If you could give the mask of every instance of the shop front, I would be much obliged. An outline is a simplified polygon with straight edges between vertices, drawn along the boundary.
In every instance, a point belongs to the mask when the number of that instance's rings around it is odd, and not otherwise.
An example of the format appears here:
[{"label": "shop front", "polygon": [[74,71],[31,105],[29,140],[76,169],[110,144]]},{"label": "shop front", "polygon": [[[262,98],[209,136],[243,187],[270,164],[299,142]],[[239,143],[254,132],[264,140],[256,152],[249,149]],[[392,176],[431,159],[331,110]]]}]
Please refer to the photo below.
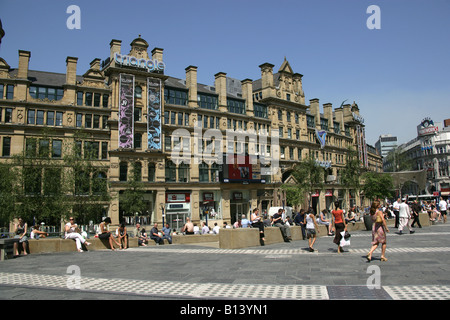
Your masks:
[{"label": "shop front", "polygon": [[221,200],[220,202],[221,196],[221,191],[205,191],[201,193],[200,219],[200,220],[209,223],[209,221],[213,222],[216,220],[222,220],[222,215]]},{"label": "shop front", "polygon": [[231,224],[233,224],[237,221],[242,219],[242,214],[249,218],[249,190],[231,190],[230,212]]},{"label": "shop front", "polygon": [[163,215],[163,223],[169,223],[169,226],[175,231],[179,231],[184,226],[187,217],[191,217],[191,192],[172,192],[168,191],[170,192],[166,192],[166,197],[165,212]]}]

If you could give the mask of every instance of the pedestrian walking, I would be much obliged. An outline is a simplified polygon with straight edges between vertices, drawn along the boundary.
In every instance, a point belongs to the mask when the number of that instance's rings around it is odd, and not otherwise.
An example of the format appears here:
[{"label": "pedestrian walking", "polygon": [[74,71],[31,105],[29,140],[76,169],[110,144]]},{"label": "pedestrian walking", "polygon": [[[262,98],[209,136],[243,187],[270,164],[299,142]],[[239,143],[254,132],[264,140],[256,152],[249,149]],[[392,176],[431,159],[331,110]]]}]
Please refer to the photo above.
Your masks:
[{"label": "pedestrian walking", "polygon": [[442,198],[444,197],[440,197],[439,207],[442,218],[443,223],[446,223],[447,219],[447,212],[448,206],[447,202]]},{"label": "pedestrian walking", "polygon": [[407,203],[406,202],[406,198],[404,198],[400,204],[399,207],[399,221],[398,234],[402,235],[403,233],[403,229],[407,226],[411,234],[415,232],[409,223],[411,216],[410,209]]},{"label": "pedestrian walking", "polygon": [[367,255],[367,259],[369,263],[372,259],[372,255],[376,248],[381,244],[382,246],[381,261],[387,261],[385,254],[387,245],[386,242],[386,233],[389,232],[383,213],[380,209],[381,205],[379,201],[375,200],[372,204],[370,210],[370,214],[373,222],[372,231],[372,243],[371,241],[372,247]]},{"label": "pedestrian walking", "polygon": [[413,205],[412,203],[411,207],[413,222],[411,223],[411,227],[414,227],[417,222],[418,227],[421,228],[422,228],[419,217],[420,217],[419,215],[421,211],[422,210],[420,205],[418,204],[417,200],[414,200]]},{"label": "pedestrian walking", "polygon": [[399,224],[399,206],[401,202],[401,200],[402,199],[398,198],[397,199],[393,204],[393,210],[395,217],[395,228],[398,228]]},{"label": "pedestrian walking", "polygon": [[333,228],[332,228],[335,233],[335,237],[333,241],[334,243],[338,245],[338,253],[339,253],[343,252],[343,248],[340,246],[340,242],[342,238],[341,232],[345,231],[347,230],[347,226],[345,222],[345,219],[343,210],[341,209],[338,201],[334,202],[335,208],[336,209],[332,211],[332,224]]},{"label": "pedestrian walking", "polygon": [[309,250],[310,252],[314,252],[313,246],[316,240],[316,229],[319,234],[319,231],[317,223],[314,215],[312,211],[307,211],[309,212],[305,215],[306,227],[306,235],[308,240],[309,246]]}]

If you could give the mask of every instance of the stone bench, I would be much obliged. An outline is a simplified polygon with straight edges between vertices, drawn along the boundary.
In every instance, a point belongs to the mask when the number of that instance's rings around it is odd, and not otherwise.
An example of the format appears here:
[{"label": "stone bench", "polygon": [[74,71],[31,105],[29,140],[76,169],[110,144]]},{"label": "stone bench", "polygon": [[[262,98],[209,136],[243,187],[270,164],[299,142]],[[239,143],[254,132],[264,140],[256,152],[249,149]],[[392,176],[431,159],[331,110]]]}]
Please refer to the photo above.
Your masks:
[{"label": "stone bench", "polygon": [[[76,251],[76,245],[75,240],[70,239],[52,238],[45,238],[37,240],[33,239],[28,240],[29,242],[29,250],[31,254],[36,253],[70,252]],[[90,251],[110,249],[109,242],[108,240],[102,240],[98,238],[91,238],[86,240],[92,244],[84,248]],[[128,247],[132,248],[133,247],[138,247],[137,238],[129,237],[128,242]]]},{"label": "stone bench", "polygon": [[6,238],[4,239],[0,239],[0,261],[2,261],[9,258],[13,256],[13,249],[14,243],[18,243],[20,239],[16,238]]}]

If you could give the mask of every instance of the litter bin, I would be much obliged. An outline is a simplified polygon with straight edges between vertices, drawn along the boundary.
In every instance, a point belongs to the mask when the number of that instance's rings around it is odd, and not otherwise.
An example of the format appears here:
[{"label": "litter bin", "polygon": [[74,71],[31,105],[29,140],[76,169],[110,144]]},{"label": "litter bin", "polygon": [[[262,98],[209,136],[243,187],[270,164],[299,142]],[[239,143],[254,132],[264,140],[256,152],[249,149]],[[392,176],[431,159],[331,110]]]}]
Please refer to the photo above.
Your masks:
[{"label": "litter bin", "polygon": [[364,219],[364,223],[367,231],[371,231],[372,229],[373,222],[372,217],[370,214],[364,214],[363,219]]}]

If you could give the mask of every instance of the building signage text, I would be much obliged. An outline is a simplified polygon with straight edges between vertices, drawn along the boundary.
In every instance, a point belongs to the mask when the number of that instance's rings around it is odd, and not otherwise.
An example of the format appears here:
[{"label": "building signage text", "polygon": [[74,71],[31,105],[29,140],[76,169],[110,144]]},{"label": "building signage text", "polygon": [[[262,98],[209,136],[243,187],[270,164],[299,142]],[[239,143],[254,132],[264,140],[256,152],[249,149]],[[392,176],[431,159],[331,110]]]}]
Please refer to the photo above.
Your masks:
[{"label": "building signage text", "polygon": [[114,58],[115,62],[121,65],[134,67],[146,69],[150,72],[156,71],[164,71],[165,67],[165,63],[161,61],[156,60],[148,60],[143,58],[139,59],[133,56],[123,55],[120,54],[116,52],[114,56]]}]

